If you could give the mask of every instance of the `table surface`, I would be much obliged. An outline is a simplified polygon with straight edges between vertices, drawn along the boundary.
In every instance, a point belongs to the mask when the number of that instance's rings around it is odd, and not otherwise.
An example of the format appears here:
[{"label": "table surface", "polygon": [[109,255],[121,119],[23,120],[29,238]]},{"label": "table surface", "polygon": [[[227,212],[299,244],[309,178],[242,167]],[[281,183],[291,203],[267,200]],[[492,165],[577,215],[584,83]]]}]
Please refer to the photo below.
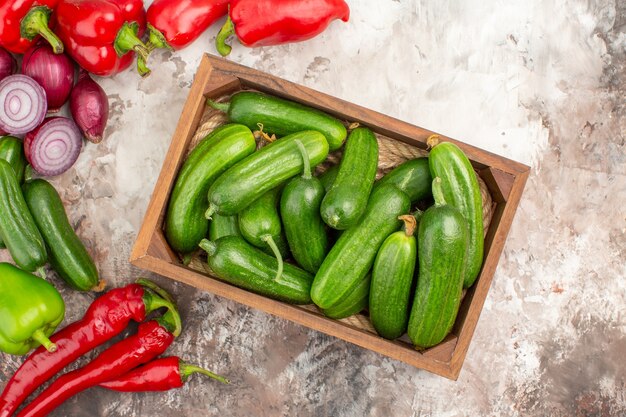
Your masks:
[{"label": "table surface", "polygon": [[[154,53],[149,62],[153,74],[142,80],[133,69],[99,81],[108,94],[112,109],[104,143],[86,145],[75,167],[52,181],[64,199],[72,224],[96,259],[101,275],[113,286],[125,285],[141,275],[154,279],[176,295],[181,307],[185,330],[168,352],[228,376],[233,382],[227,386],[195,376],[182,389],[165,393],[121,394],[94,388],[75,397],[58,409],[54,416],[460,416],[622,416],[626,414],[626,157],[626,58],[626,8],[623,1],[458,1],[352,0],[350,23],[334,22],[323,35],[304,43],[254,49],[234,46],[232,60],[450,136],[533,167],[459,379],[450,381],[312,330],[134,268],[127,261],[202,52],[216,53],[212,42],[222,20],[186,50]],[[69,291],[51,273],[51,280],[61,290],[67,304],[66,323],[80,318],[95,295]],[[0,354],[0,388],[24,359]]]}]

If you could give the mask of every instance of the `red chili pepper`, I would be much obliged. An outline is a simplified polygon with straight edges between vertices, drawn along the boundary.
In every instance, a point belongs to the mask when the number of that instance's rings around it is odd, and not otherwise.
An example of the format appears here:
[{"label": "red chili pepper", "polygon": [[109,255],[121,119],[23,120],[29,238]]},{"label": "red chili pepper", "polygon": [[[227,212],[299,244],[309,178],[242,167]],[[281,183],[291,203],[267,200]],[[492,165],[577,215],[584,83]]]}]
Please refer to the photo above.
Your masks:
[{"label": "red chili pepper", "polygon": [[217,36],[216,43],[217,51],[223,56],[229,55],[232,47],[225,43],[227,38],[234,34],[243,45],[250,47],[276,45],[307,40],[323,32],[332,20],[339,19],[348,22],[350,12],[348,4],[343,0],[231,0],[229,10],[229,17]]},{"label": "red chili pepper", "polygon": [[[25,53],[27,49],[31,47],[38,36],[41,36],[49,42],[55,53],[63,53],[63,44],[61,41],[48,26],[51,15],[60,0],[3,0],[0,6],[0,45],[12,52],[19,54]],[[52,20],[51,24],[53,27],[54,23]]]},{"label": "red chili pepper", "polygon": [[195,373],[199,373],[208,376],[221,382],[226,384],[230,383],[227,379],[210,371],[194,365],[187,364],[177,357],[173,356],[156,359],[125,374],[117,378],[100,384],[99,386],[112,390],[124,392],[165,391],[182,387],[191,375]]},{"label": "red chili pepper", "polygon": [[[146,46],[140,39],[145,30],[145,13],[142,0],[61,0],[57,7],[56,14],[58,22],[56,32],[65,44],[68,53],[82,68],[96,75],[105,76],[113,75],[129,67],[133,60],[135,52],[145,60],[148,54],[148,50]],[[149,74],[149,70],[145,66],[139,69],[142,76]]]},{"label": "red chili pepper", "polygon": [[45,416],[73,396],[89,388],[118,377],[158,356],[166,350],[180,333],[180,317],[173,318],[179,314],[173,310],[169,310],[163,317],[140,324],[137,333],[112,345],[83,367],[62,375],[57,379],[19,413],[17,417],[41,417]]},{"label": "red chili pepper", "polygon": [[69,325],[52,336],[50,340],[56,344],[57,350],[51,353],[41,347],[35,350],[21,366],[9,381],[0,397],[0,417],[10,417],[23,401],[36,389],[68,365],[84,354],[122,332],[132,320],[139,322],[143,321],[150,312],[163,307],[174,308],[171,302],[165,300],[151,291],[146,291],[142,285],[131,284],[121,288],[112,289],[94,301],[90,306],[82,319]]}]

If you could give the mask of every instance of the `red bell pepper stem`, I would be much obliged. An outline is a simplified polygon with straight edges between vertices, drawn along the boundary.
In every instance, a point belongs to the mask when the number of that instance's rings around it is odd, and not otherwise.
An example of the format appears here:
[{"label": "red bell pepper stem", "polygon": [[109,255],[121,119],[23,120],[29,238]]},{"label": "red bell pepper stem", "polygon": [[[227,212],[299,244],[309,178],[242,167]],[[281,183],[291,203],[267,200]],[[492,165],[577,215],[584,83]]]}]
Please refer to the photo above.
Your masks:
[{"label": "red bell pepper stem", "polygon": [[22,20],[20,24],[20,31],[22,37],[29,40],[33,40],[38,35],[42,36],[51,46],[54,53],[57,54],[63,53],[64,49],[64,45],[55,33],[48,26],[50,17],[52,10],[46,6],[35,6],[30,10]]},{"label": "red bell pepper stem", "polygon": [[228,44],[226,42],[231,36],[235,34],[235,28],[230,16],[229,16],[224,24],[218,33],[216,40],[216,48],[219,54],[223,56],[226,56],[230,54],[233,48]]},{"label": "red bell pepper stem", "polygon": [[25,361],[8,382],[0,396],[0,417],[10,417],[22,402],[34,391],[68,365],[86,353],[122,332],[128,325],[131,320],[138,322],[143,321],[149,313],[163,307],[172,308],[172,304],[137,284],[131,284],[124,287],[112,289],[93,301],[82,319],[70,324],[50,337],[57,347],[56,352],[50,353],[43,347],[37,348]]},{"label": "red bell pepper stem", "polygon": [[172,344],[176,332],[180,330],[176,328],[176,320],[171,319],[179,313],[170,310],[163,317],[140,324],[137,333],[112,345],[83,367],[62,375],[57,379],[19,413],[17,417],[41,417],[45,416],[73,396],[89,388],[109,380],[114,379],[162,354]]},{"label": "red bell pepper stem", "polygon": [[[138,24],[135,22],[125,22],[120,30],[117,34],[114,44],[113,44],[115,51],[120,58],[132,50],[138,55],[138,72],[143,77],[149,75],[150,71],[145,64],[149,55],[150,51],[137,35],[138,31]],[[139,65],[140,62],[145,65]]]}]

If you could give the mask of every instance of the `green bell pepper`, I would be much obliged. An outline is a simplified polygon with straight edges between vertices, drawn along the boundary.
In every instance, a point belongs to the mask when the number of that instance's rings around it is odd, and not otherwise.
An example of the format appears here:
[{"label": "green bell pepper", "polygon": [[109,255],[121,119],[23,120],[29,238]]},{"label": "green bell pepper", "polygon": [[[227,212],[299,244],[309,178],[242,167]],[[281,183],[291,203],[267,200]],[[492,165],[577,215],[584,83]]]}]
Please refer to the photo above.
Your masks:
[{"label": "green bell pepper", "polygon": [[56,351],[56,346],[48,338],[62,321],[65,313],[65,304],[60,294],[50,283],[38,277],[20,269],[8,263],[0,263],[0,351],[17,355],[24,355],[37,346],[42,345],[50,352]]}]

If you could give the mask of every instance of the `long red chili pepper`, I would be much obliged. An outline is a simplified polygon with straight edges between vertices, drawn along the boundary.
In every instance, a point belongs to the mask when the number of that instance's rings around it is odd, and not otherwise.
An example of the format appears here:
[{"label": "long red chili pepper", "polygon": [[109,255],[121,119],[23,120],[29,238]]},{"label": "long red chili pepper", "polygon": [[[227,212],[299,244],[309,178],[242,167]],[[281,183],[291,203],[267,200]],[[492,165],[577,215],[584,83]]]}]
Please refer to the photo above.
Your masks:
[{"label": "long red chili pepper", "polygon": [[163,353],[180,333],[180,318],[175,310],[170,310],[163,317],[140,324],[137,333],[112,345],[83,367],[62,375],[57,379],[19,413],[17,417],[41,417],[45,416],[73,396],[89,388],[109,380],[114,379],[143,364]]},{"label": "long red chili pepper", "polygon": [[128,325],[131,320],[142,322],[150,312],[163,307],[174,308],[171,302],[166,300],[150,291],[146,291],[142,285],[136,284],[131,284],[124,287],[112,289],[95,300],[90,306],[82,319],[71,324],[56,333],[49,339],[57,345],[57,350],[52,353],[41,347],[34,351],[10,379],[0,397],[0,417],[10,417],[23,401],[36,389],[76,359],[122,332]]},{"label": "long red chili pepper", "polygon": [[33,44],[37,37],[41,36],[49,42],[55,53],[63,53],[63,44],[50,28],[49,23],[54,27],[54,20],[50,21],[51,15],[60,0],[3,0],[0,3],[0,45],[12,52],[19,54],[24,54]]},{"label": "long red chili pepper", "polygon": [[203,368],[183,362],[179,357],[173,356],[156,359],[125,374],[115,379],[110,380],[100,384],[101,387],[117,391],[124,392],[165,391],[182,387],[191,375],[197,373],[205,375],[224,383],[230,383],[227,379]]},{"label": "long red chili pepper", "polygon": [[250,47],[276,45],[307,40],[323,32],[333,20],[338,19],[348,22],[350,11],[346,0],[231,0],[229,7],[229,17],[216,38],[216,49],[223,56],[229,55],[231,47],[224,42],[234,33],[243,45]]}]

